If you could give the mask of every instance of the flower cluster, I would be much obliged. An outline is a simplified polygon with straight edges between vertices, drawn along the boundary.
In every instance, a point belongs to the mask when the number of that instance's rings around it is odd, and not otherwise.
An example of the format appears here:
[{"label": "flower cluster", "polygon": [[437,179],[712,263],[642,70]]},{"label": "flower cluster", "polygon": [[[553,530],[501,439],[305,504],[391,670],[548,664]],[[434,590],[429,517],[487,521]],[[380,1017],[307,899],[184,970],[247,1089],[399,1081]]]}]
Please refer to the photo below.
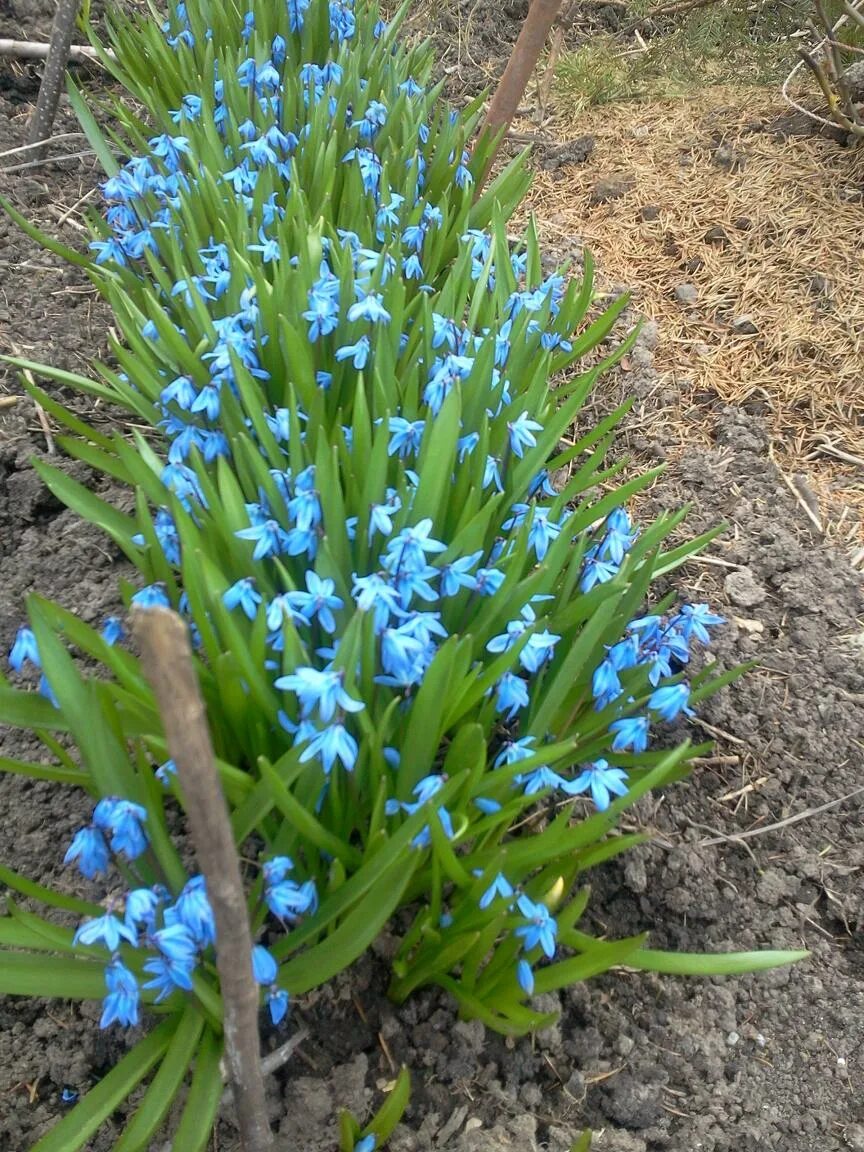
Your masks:
[{"label": "flower cluster", "polygon": [[[313,948],[325,949],[346,922],[382,925],[403,900],[416,908],[396,965],[401,985],[437,978],[474,1009],[488,996],[496,1023],[521,1028],[540,963],[545,988],[567,977],[562,955],[588,946],[547,893],[551,879],[571,884],[622,807],[662,777],[651,729],[688,715],[707,689],[690,660],[721,620],[704,604],[645,608],[653,573],[681,562],[690,546],[662,552],[676,517],[636,529],[626,509],[639,480],[615,492],[601,466],[613,418],[569,441],[595,373],[564,372],[604,340],[624,302],[595,317],[591,281],[545,271],[533,229],[515,241],[505,228],[525,186],[519,161],[474,197],[490,152],[465,150],[477,122],[441,107],[424,53],[401,49],[374,11],[339,0],[291,0],[245,15],[203,13],[191,2],[174,4],[165,26],[165,67],[139,77],[159,130],[104,183],[105,220],[91,254],[123,336],[106,390],[163,437],[81,451],[138,490],[135,517],[106,513],[102,519],[144,578],[132,606],[175,608],[188,622],[239,839],[260,836],[265,855],[256,924],[268,914],[285,927],[330,908]],[[214,942],[202,879],[174,889],[141,883],[75,938],[110,950],[105,1020],[137,1018],[139,985],[160,998],[190,988]],[[183,798],[159,732],[148,730],[153,704],[128,706],[141,687],[113,619],[97,637],[77,622],[68,633],[75,645],[109,665],[117,680],[118,724],[133,716],[140,772],[155,763],[163,789],[139,788],[156,808]],[[88,877],[103,873],[113,853],[132,870],[146,848],[147,810],[111,796],[77,835],[68,855]],[[256,946],[252,964],[276,1020],[286,1012],[278,967],[293,945]],[[34,634],[25,627],[12,648],[12,667],[42,666]],[[547,829],[530,833],[532,810],[550,798],[564,813]],[[61,678],[41,688],[61,712],[75,703]],[[315,979],[302,956],[291,959],[309,988]]]},{"label": "flower cluster", "polygon": [[[100,1024],[103,1029],[114,1023],[131,1027],[138,1023],[142,989],[154,994],[156,1004],[177,992],[192,993],[195,970],[211,955],[216,943],[215,923],[203,876],[192,876],[174,898],[164,883],[144,885],[108,897],[103,915],[86,919],[78,928],[72,941],[83,946],[104,948],[111,955],[105,969],[106,992]],[[97,803],[90,824],[77,831],[63,863],[75,863],[88,880],[108,872],[112,855],[130,865],[148,852],[147,809],[126,800],[108,796]],[[299,883],[291,877],[295,868],[290,858],[282,856],[265,861],[261,869],[264,877],[263,903],[285,931],[318,906],[314,881]],[[264,988],[272,1022],[278,1025],[288,1013],[289,993],[278,985],[278,964],[266,947],[256,943],[252,957],[254,980]]]}]

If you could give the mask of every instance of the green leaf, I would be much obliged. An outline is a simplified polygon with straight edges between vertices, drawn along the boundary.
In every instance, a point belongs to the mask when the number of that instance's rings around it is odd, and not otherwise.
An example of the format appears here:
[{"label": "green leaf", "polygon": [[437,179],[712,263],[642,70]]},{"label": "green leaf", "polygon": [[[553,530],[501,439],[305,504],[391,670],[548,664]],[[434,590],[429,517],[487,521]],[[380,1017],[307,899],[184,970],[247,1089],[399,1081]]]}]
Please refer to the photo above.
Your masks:
[{"label": "green leaf", "polygon": [[90,783],[90,779],[87,773],[78,769],[71,769],[65,766],[12,760],[4,757],[0,757],[0,772],[23,775],[33,779],[47,780],[58,783],[86,788]]},{"label": "green leaf", "polygon": [[409,1068],[401,1066],[395,1085],[388,1095],[384,1103],[362,1131],[362,1135],[374,1134],[376,1138],[376,1147],[382,1149],[404,1114],[410,1100],[411,1082]]},{"label": "green leaf", "polygon": [[103,1122],[119,1107],[162,1057],[170,1042],[177,1026],[177,1019],[171,1016],[146,1036],[102,1079],[82,1098],[78,1105],[61,1120],[32,1148],[30,1152],[76,1152],[84,1147]]},{"label": "green leaf", "polygon": [[606,971],[613,966],[630,963],[630,959],[637,951],[646,937],[642,935],[610,943],[592,939],[588,948],[579,956],[544,967],[537,971],[535,977],[535,992],[539,994],[555,990],[582,981]]},{"label": "green leaf", "polygon": [[0,994],[34,997],[47,997],[59,995],[66,999],[81,1000],[99,1000],[105,995],[104,964],[57,957],[49,957],[25,953],[12,953],[2,952],[0,956]]},{"label": "green leaf", "polygon": [[110,177],[119,172],[120,167],[103,134],[99,128],[95,119],[68,72],[66,78],[66,87],[70,102],[87,138],[106,174]]},{"label": "green leaf", "polygon": [[205,1152],[224,1091],[219,1065],[222,1054],[222,1041],[208,1028],[199,1044],[195,1064],[195,1071],[180,1121],[175,1132],[172,1147],[180,1152]]},{"label": "green leaf", "polygon": [[704,976],[733,975],[760,971],[796,963],[811,956],[808,950],[775,951],[771,950],[749,952],[709,954],[664,952],[640,948],[629,956],[625,962],[627,967],[667,974]]},{"label": "green leaf", "polygon": [[59,256],[65,261],[89,270],[93,267],[93,262],[89,257],[85,256],[54,239],[31,223],[4,197],[0,195],[0,206],[8,215],[30,238],[35,240],[39,245]]},{"label": "green leaf", "polygon": [[161,1124],[179,1091],[190,1065],[196,1054],[204,1025],[203,1019],[191,1001],[186,1005],[169,1046],[153,1079],[147,1090],[141,1103],[114,1146],[113,1152],[143,1152]]},{"label": "green leaf", "polygon": [[0,882],[20,894],[49,906],[75,912],[87,916],[98,916],[103,914],[104,909],[97,905],[72,896],[68,896],[41,885],[0,864]]}]

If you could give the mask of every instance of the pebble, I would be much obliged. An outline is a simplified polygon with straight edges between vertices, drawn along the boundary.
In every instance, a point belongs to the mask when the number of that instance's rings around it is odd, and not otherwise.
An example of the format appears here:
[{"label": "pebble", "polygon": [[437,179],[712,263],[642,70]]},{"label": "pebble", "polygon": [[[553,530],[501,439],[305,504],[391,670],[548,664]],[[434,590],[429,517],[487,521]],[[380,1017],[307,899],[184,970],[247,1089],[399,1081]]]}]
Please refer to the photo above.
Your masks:
[{"label": "pebble", "polygon": [[690,306],[695,305],[699,300],[698,292],[695,286],[689,283],[683,283],[675,287],[675,295],[680,303]]},{"label": "pebble", "polygon": [[767,591],[757,580],[751,569],[744,567],[727,575],[724,582],[724,588],[729,601],[734,605],[741,608],[752,608],[762,603],[767,597]]}]

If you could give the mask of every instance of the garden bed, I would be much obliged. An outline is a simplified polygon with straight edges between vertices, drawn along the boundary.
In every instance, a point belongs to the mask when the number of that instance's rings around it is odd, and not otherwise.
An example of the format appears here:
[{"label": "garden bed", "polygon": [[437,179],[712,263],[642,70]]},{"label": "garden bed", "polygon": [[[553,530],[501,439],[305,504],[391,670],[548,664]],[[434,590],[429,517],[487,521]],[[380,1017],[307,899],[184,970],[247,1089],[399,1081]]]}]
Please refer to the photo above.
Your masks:
[{"label": "garden bed", "polygon": [[[411,1108],[390,1146],[397,1152],[429,1148],[565,1152],[583,1127],[593,1128],[598,1151],[775,1149],[790,1152],[864,1148],[864,1087],[859,1046],[864,1027],[864,905],[861,894],[864,737],[864,657],[861,578],[843,553],[827,547],[769,460],[770,433],[758,415],[718,402],[703,409],[703,439],[694,451],[666,419],[653,361],[657,330],[647,328],[624,370],[599,386],[594,404],[598,417],[630,392],[639,398],[620,435],[637,468],[670,457],[671,468],[640,501],[639,518],[691,501],[691,532],[725,520],[729,531],[676,577],[689,596],[716,605],[731,620],[711,649],[722,667],[755,658],[760,667],[704,705],[691,735],[716,738],[716,748],[687,782],[633,810],[654,841],[597,872],[588,930],[614,937],[651,928],[653,946],[697,951],[807,946],[813,957],[795,968],[735,979],[685,980],[620,972],[547,999],[562,1008],[560,1023],[535,1037],[508,1042],[475,1024],[460,1024],[445,996],[424,992],[398,1010],[385,999],[387,941],[333,986],[296,1002],[292,1020],[310,1032],[293,1060],[271,1080],[271,1105],[280,1148],[332,1150],[336,1109],[348,1106],[362,1117],[404,1061],[415,1073]],[[27,464],[51,445],[31,401],[0,407],[0,648],[8,647],[21,620],[25,592],[36,590],[95,622],[112,609],[123,562],[111,544],[56,505]],[[98,1031],[98,1006],[0,1001],[0,1150],[24,1152],[64,1109],[63,1089],[84,1094],[112,1064],[126,1043],[122,1033]],[[103,349],[108,316],[84,277],[53,260],[5,221],[0,221],[0,344],[38,360],[80,369]],[[66,789],[0,776],[0,860],[45,883],[60,877],[62,854],[86,807]],[[77,206],[100,178],[92,157],[0,175],[0,190],[32,219],[74,243]],[[23,140],[28,103],[36,97],[32,70],[0,64],[0,136],[10,148]],[[28,737],[0,735],[0,755],[27,756]],[[214,1147],[232,1150],[236,1139],[226,1122]],[[0,399],[20,393],[18,382],[0,376]],[[45,31],[39,12],[19,30],[30,36]],[[108,1130],[91,1147],[108,1152],[114,1139]],[[56,131],[75,130],[65,112]]]}]

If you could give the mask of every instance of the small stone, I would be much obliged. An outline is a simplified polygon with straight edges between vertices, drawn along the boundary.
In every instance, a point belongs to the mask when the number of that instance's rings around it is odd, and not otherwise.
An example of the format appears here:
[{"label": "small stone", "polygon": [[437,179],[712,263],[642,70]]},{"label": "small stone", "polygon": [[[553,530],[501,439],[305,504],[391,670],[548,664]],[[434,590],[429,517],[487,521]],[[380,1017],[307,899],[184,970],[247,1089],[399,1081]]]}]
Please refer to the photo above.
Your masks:
[{"label": "small stone", "polygon": [[724,582],[724,589],[729,600],[733,605],[743,608],[752,608],[763,602],[767,597],[767,591],[756,579],[751,569],[744,567],[727,575]]},{"label": "small stone", "polygon": [[634,1040],[630,1037],[626,1035],[620,1035],[616,1040],[614,1046],[615,1050],[621,1057],[626,1058],[631,1054],[635,1046]]},{"label": "small stone", "polygon": [[632,177],[626,177],[611,177],[599,180],[594,186],[590,194],[589,201],[590,205],[597,205],[623,198],[632,188],[634,183]]},{"label": "small stone", "polygon": [[740,1037],[736,1031],[730,1031],[726,1037],[726,1046],[733,1047],[739,1043]]},{"label": "small stone", "polygon": [[742,618],[737,616],[732,618],[734,623],[744,632],[750,635],[757,635],[764,633],[764,625],[762,621],[755,619]]},{"label": "small stone", "polygon": [[643,205],[639,210],[639,218],[645,222],[655,221],[660,215],[660,210],[658,206],[651,204]]},{"label": "small stone", "polygon": [[649,127],[646,125],[636,125],[631,128],[630,133],[631,137],[638,139],[644,139],[649,135],[650,131]]},{"label": "small stone", "polygon": [[707,230],[703,237],[704,242],[714,245],[725,247],[729,245],[730,241],[728,234],[722,226],[716,225]]},{"label": "small stone", "polygon": [[758,327],[749,315],[743,315],[733,319],[730,326],[735,333],[741,335],[753,335],[758,334]]},{"label": "small stone", "polygon": [[675,295],[678,301],[683,304],[689,306],[693,306],[697,304],[699,298],[697,289],[693,284],[687,283],[682,283],[675,287]]},{"label": "small stone", "polygon": [[744,216],[733,219],[733,226],[740,231],[749,231],[752,227],[752,222],[750,218]]}]

